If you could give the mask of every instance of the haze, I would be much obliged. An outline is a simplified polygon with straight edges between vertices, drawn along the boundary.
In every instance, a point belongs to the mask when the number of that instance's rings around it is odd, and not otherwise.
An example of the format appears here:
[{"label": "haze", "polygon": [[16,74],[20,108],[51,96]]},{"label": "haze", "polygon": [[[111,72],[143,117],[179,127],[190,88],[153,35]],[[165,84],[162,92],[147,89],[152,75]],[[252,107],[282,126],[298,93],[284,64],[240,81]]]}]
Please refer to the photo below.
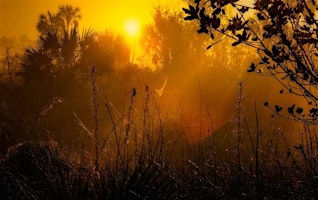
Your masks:
[{"label": "haze", "polygon": [[190,199],[316,199],[318,192],[318,133],[317,129],[318,119],[318,72],[316,64],[318,60],[317,20],[313,14],[318,7],[313,0],[295,1],[289,6],[289,0],[200,0],[106,0],[0,0],[0,193],[2,199]]},{"label": "haze", "polygon": [[181,1],[177,0],[172,2],[163,0],[141,0],[137,1],[129,0],[92,0],[88,2],[85,0],[0,0],[0,36],[11,36],[18,37],[24,34],[31,38],[35,38],[37,34],[35,27],[40,13],[45,13],[49,10],[55,12],[60,5],[69,4],[79,8],[82,16],[81,25],[82,28],[93,28],[97,31],[103,31],[106,29],[110,29],[117,32],[122,31],[122,25],[125,19],[131,17],[138,18],[142,24],[148,23],[151,19],[151,15],[153,11],[153,7],[156,5],[161,5],[169,7],[177,7],[181,8]]}]

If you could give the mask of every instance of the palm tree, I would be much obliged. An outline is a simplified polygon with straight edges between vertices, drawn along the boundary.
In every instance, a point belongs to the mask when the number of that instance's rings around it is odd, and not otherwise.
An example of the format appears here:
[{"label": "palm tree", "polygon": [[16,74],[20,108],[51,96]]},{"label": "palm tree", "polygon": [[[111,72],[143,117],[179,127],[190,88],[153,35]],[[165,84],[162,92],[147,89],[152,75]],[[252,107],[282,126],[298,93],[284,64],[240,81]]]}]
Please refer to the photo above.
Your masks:
[{"label": "palm tree", "polygon": [[79,14],[80,10],[78,7],[75,7],[75,8],[70,5],[59,6],[59,10],[57,14],[60,19],[63,23],[63,29],[66,35],[69,35],[72,30],[73,29],[78,27],[78,20],[81,19],[81,15]]},{"label": "palm tree", "polygon": [[52,33],[58,33],[56,34],[60,37],[65,38],[71,37],[70,36],[73,30],[78,28],[79,20],[80,18],[81,20],[80,9],[77,7],[75,8],[69,5],[63,5],[65,6],[60,6],[58,12],[55,14],[48,11],[46,15],[45,14],[41,14],[39,18],[39,22],[37,24],[37,30],[40,32],[41,36],[47,36],[47,34]]},{"label": "palm tree", "polygon": [[58,14],[54,14],[49,11],[48,11],[46,15],[45,14],[41,14],[39,18],[39,20],[36,26],[36,27],[39,32],[41,36],[45,36],[49,33],[55,32],[61,34],[63,29],[62,30],[62,26],[63,26],[61,22],[62,22]]}]

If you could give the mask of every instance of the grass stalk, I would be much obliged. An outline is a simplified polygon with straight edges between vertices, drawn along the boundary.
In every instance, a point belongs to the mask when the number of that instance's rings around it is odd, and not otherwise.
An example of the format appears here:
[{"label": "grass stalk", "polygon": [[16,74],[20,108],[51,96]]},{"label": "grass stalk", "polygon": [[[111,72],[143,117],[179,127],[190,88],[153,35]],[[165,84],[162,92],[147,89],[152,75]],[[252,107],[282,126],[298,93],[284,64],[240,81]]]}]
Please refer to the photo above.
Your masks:
[{"label": "grass stalk", "polygon": [[238,172],[237,177],[238,195],[240,195],[241,176],[242,172],[241,157],[241,142],[242,124],[243,105],[244,98],[243,95],[243,82],[239,82],[239,92],[237,101],[238,105],[237,122],[237,168]]},{"label": "grass stalk", "polygon": [[255,114],[256,126],[256,140],[255,157],[255,168],[256,184],[256,191],[257,199],[261,198],[260,197],[260,193],[259,176],[259,144],[259,125],[258,114],[256,105],[256,101],[255,100],[254,107]]},{"label": "grass stalk", "polygon": [[93,94],[93,109],[94,127],[94,137],[95,155],[95,168],[97,172],[99,169],[99,146],[98,129],[98,111],[97,94],[97,89],[95,79],[95,66],[92,66],[91,69],[91,82]]}]

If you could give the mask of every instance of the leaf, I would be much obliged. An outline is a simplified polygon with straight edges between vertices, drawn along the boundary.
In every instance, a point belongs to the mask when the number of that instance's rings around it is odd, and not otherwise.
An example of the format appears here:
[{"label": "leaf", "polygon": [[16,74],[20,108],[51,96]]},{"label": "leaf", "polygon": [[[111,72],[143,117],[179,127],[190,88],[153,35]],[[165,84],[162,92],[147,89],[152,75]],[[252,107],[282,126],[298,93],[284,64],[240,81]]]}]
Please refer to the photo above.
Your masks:
[{"label": "leaf", "polygon": [[242,41],[237,41],[233,43],[232,46],[236,46],[240,44],[241,42]]},{"label": "leaf", "polygon": [[261,58],[263,59],[262,60],[259,64],[270,64],[269,59],[269,58],[265,56]]},{"label": "leaf", "polygon": [[197,31],[199,34],[202,33],[206,33],[207,34],[208,33],[208,29],[204,26],[200,26],[202,27]]},{"label": "leaf", "polygon": [[265,20],[265,17],[260,13],[258,13],[257,16],[260,21]]},{"label": "leaf", "polygon": [[310,112],[310,113],[313,117],[317,116],[318,112],[317,114],[318,110],[317,108],[311,108],[309,112]]},{"label": "leaf", "polygon": [[196,18],[190,15],[190,16],[185,17],[184,20],[191,20],[196,19]]},{"label": "leaf", "polygon": [[221,12],[221,8],[219,6],[213,13],[213,15],[217,15]]},{"label": "leaf", "polygon": [[185,13],[190,15],[186,17],[185,16],[184,20],[191,20],[200,18],[198,16],[199,7],[195,8],[191,5],[189,5],[189,9],[183,8],[182,8]]},{"label": "leaf", "polygon": [[189,7],[190,11],[194,11],[196,9],[191,5],[189,5]]},{"label": "leaf", "polygon": [[211,21],[212,25],[211,23],[213,29],[218,29],[220,27],[221,23],[220,18],[219,18],[215,16],[212,18],[212,23]]},{"label": "leaf", "polygon": [[211,31],[210,35],[211,39],[214,39],[214,35]]},{"label": "leaf", "polygon": [[303,109],[304,108],[298,107],[296,111],[296,113],[300,114],[303,113]]},{"label": "leaf", "polygon": [[275,105],[275,110],[277,113],[281,111],[282,109],[282,107],[277,105]]},{"label": "leaf", "polygon": [[192,14],[192,13],[189,9],[183,8],[181,9],[187,14]]},{"label": "leaf", "polygon": [[243,31],[242,38],[242,40],[245,41],[247,37],[247,32],[245,28]]},{"label": "leaf", "polygon": [[276,55],[279,53],[278,49],[276,45],[273,45],[272,50],[273,54]]},{"label": "leaf", "polygon": [[294,104],[290,107],[288,107],[288,113],[292,115],[294,114],[294,112],[295,104]]},{"label": "leaf", "polygon": [[200,11],[199,15],[201,19],[202,18],[205,18],[205,8],[203,7]]},{"label": "leaf", "polygon": [[246,71],[249,72],[254,72],[256,68],[256,65],[253,63],[251,63],[250,68]]}]

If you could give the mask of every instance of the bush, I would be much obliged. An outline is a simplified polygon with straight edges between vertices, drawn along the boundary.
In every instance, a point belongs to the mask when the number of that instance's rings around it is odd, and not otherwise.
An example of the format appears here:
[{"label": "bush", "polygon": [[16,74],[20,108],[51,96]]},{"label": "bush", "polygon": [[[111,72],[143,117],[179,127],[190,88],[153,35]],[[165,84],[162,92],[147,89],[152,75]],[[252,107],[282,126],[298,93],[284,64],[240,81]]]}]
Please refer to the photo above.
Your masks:
[{"label": "bush", "polygon": [[54,199],[66,199],[71,196],[69,189],[71,189],[71,177],[73,170],[70,164],[62,158],[57,146],[57,144],[52,142],[36,144],[28,142],[11,147],[8,152],[5,159],[1,164],[1,174],[0,172],[1,180],[1,184],[0,191],[4,199],[45,199],[49,198]]}]

